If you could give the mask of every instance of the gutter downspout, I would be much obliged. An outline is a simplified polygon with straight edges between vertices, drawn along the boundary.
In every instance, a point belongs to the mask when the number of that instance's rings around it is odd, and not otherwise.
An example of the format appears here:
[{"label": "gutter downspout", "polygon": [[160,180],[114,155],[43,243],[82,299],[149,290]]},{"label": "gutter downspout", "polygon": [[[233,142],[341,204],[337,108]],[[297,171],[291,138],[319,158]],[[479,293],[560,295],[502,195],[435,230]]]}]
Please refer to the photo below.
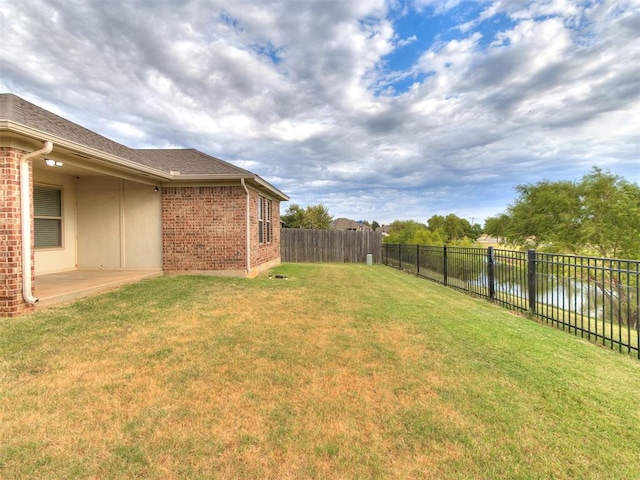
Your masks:
[{"label": "gutter downspout", "polygon": [[246,185],[244,178],[241,178],[241,184],[245,191],[246,195],[246,271],[248,275],[251,270],[251,256],[250,245],[251,247],[250,238],[250,196],[249,191]]},{"label": "gutter downspout", "polygon": [[53,149],[53,143],[49,141],[45,141],[42,149],[30,153],[23,156],[20,161],[20,180],[21,202],[21,218],[22,240],[22,273],[23,287],[22,292],[24,300],[29,304],[33,305],[39,300],[32,295],[32,262],[31,258],[32,254],[31,241],[31,203],[30,199],[31,191],[31,186],[29,180],[29,160],[33,159],[41,155],[49,154]]}]

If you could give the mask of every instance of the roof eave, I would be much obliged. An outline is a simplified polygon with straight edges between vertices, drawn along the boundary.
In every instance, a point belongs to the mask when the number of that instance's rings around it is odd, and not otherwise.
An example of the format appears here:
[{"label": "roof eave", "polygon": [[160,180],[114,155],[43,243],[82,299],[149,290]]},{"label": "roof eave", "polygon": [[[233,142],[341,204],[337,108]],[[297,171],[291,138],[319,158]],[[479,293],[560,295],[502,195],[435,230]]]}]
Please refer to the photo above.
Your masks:
[{"label": "roof eave", "polygon": [[268,190],[274,194],[279,200],[284,201],[288,201],[290,197],[277,188],[272,185],[257,175],[254,175],[252,179],[254,182],[263,188]]},{"label": "roof eave", "polygon": [[170,180],[175,177],[170,173],[157,169],[111,154],[39,130],[21,124],[6,120],[0,120],[0,132],[5,131],[23,136],[35,141],[50,141],[54,143],[54,148],[63,148],[73,153],[86,157],[90,160],[96,160],[128,171],[155,177],[159,180]]},{"label": "roof eave", "polygon": [[238,175],[230,174],[184,174],[180,173],[172,175],[172,180],[178,182],[196,182],[219,181],[237,181],[243,179],[257,187],[267,191],[277,199],[283,201],[288,201],[290,197],[257,175],[251,173]]}]

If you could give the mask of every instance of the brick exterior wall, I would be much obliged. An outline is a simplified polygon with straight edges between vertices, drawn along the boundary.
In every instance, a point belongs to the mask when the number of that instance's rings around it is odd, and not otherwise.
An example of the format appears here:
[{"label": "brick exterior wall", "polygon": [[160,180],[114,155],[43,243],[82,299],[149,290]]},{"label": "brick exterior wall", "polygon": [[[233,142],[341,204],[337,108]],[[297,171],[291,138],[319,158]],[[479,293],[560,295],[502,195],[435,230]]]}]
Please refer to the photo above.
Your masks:
[{"label": "brick exterior wall", "polygon": [[[168,272],[193,271],[243,274],[246,270],[246,193],[242,186],[226,186],[224,187],[162,187],[163,269]],[[260,267],[280,259],[280,246],[279,201],[273,200],[272,226],[272,242],[259,244],[257,210],[258,193],[250,188],[251,274],[261,271]]]},{"label": "brick exterior wall", "polygon": [[246,251],[245,236],[245,193],[243,187],[162,187],[163,270],[167,271],[214,271],[245,270]]},{"label": "brick exterior wall", "polygon": [[[34,308],[25,302],[22,296],[22,247],[20,194],[20,178],[19,167],[20,159],[26,152],[7,147],[0,147],[0,317],[14,317]],[[33,281],[35,276],[33,245],[32,240],[32,269],[30,273]],[[30,167],[30,176],[29,183],[32,184],[32,172]],[[33,221],[31,227],[33,240]]]}]

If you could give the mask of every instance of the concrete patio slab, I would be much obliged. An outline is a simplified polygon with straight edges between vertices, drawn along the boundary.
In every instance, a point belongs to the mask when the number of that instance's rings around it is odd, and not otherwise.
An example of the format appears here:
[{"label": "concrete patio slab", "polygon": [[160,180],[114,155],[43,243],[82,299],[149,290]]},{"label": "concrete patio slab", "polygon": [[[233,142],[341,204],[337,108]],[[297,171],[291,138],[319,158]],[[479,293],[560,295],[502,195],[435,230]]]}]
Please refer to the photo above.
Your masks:
[{"label": "concrete patio slab", "polygon": [[163,275],[162,270],[124,270],[120,269],[104,270],[81,269],[79,270],[35,276],[35,295],[39,300],[35,307],[47,306],[106,291],[147,278]]}]

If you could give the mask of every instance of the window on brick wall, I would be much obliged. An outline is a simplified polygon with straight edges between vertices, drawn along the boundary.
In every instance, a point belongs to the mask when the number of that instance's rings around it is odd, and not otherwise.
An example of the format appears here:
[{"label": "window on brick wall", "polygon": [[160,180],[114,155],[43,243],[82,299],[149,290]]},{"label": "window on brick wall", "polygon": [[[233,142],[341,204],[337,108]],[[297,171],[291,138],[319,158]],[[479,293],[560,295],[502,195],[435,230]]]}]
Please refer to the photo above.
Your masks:
[{"label": "window on brick wall", "polygon": [[272,224],[271,220],[272,208],[272,201],[270,200],[266,200],[266,240],[268,243],[271,242],[272,238]]},{"label": "window on brick wall", "polygon": [[259,243],[270,243],[272,240],[272,201],[260,196],[258,199],[258,235]]},{"label": "window on brick wall", "polygon": [[33,194],[34,208],[34,239],[36,248],[49,248],[62,247],[62,190],[57,188],[38,186],[34,186]]},{"label": "window on brick wall", "polygon": [[262,197],[258,197],[258,242],[263,243],[270,243],[273,235],[273,230],[271,226],[271,219],[272,203],[269,199]]},{"label": "window on brick wall", "polygon": [[258,197],[258,237],[259,243],[263,243],[264,241],[264,197]]}]

